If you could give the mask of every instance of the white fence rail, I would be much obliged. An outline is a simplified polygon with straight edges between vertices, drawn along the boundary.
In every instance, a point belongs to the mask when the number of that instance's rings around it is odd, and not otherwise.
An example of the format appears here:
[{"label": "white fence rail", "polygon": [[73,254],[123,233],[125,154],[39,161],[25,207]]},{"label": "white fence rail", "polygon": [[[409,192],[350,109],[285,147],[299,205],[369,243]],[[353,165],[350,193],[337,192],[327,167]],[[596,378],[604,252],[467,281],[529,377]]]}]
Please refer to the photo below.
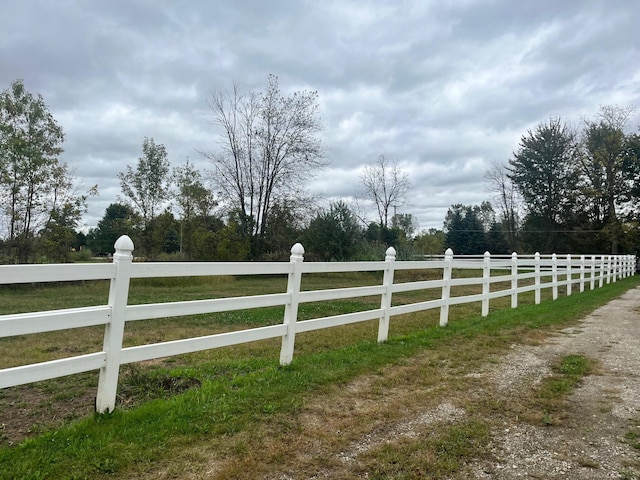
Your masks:
[{"label": "white fence rail", "polygon": [[[299,244],[293,245],[289,262],[183,263],[132,263],[133,242],[125,235],[115,243],[116,252],[111,264],[0,266],[0,284],[89,280],[111,280],[107,305],[17,314],[0,315],[0,338],[99,325],[105,325],[103,348],[98,352],[57,360],[0,370],[0,389],[92,370],[100,370],[95,410],[102,412],[112,411],[115,406],[117,384],[120,366],[124,364],[273,338],[282,338],[280,364],[292,362],[296,334],[369,320],[379,320],[378,342],[387,340],[390,317],[430,309],[440,308],[440,326],[447,325],[449,306],[479,301],[483,317],[488,315],[490,300],[510,295],[512,308],[518,307],[518,294],[534,291],[535,304],[540,302],[542,289],[551,288],[553,300],[558,297],[558,288],[564,286],[568,295],[572,294],[575,286],[581,292],[633,275],[635,271],[635,256],[629,255],[534,256],[493,257],[488,253],[478,257],[454,257],[450,249],[442,259],[418,261],[395,261],[395,249],[389,247],[384,262],[303,263],[304,248]],[[192,301],[135,305],[128,305],[129,283],[132,278],[234,275],[263,275],[288,275],[287,291],[282,293]],[[123,348],[125,322],[139,320],[240,310],[284,305],[284,322],[275,325],[173,341]],[[298,322],[298,306],[302,303],[360,297],[380,295],[380,308]],[[309,291],[301,291],[301,281],[304,273],[363,272],[384,272],[381,285]],[[394,283],[394,274],[397,270],[439,269],[443,276],[436,280]],[[403,305],[392,305],[393,295],[400,292],[435,289],[440,292],[440,298]],[[482,293],[451,297],[451,288],[466,285],[481,286]],[[471,278],[454,278],[453,270],[478,270],[478,275]],[[510,288],[498,290],[491,285],[506,282]]]}]

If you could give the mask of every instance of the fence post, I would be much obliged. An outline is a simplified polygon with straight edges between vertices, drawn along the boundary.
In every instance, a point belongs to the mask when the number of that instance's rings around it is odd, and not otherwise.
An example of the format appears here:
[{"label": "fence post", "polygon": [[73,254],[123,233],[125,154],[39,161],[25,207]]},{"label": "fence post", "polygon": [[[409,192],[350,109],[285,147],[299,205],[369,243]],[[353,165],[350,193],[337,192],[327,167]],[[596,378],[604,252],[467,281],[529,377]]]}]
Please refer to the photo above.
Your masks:
[{"label": "fence post", "polygon": [[566,293],[569,297],[572,293],[572,258],[570,254],[567,254],[567,258],[566,279]]},{"label": "fence post", "polygon": [[534,258],[534,268],[535,274],[534,283],[535,287],[534,291],[535,295],[535,304],[540,304],[541,300],[541,288],[540,267],[540,253],[536,251]]},{"label": "fence post", "polygon": [[392,288],[394,280],[394,265],[396,257],[396,251],[393,247],[389,247],[386,251],[385,261],[386,263],[383,279],[383,285],[385,286],[385,290],[381,297],[381,308],[383,311],[383,315],[379,321],[378,342],[383,342],[387,340],[390,320],[390,311],[392,300]]},{"label": "fence post", "polygon": [[581,254],[580,259],[580,293],[583,293],[585,289],[585,256]]},{"label": "fence post", "polygon": [[489,312],[489,303],[490,283],[491,269],[490,271],[491,261],[491,257],[490,252],[487,251],[484,253],[483,268],[482,299],[481,315],[484,317],[488,316]]},{"label": "fence post", "polygon": [[518,256],[516,252],[513,252],[511,259],[511,287],[512,291],[511,296],[511,308],[517,308],[518,304]]},{"label": "fence post", "polygon": [[445,265],[443,269],[443,278],[444,284],[442,288],[441,300],[445,303],[441,306],[439,326],[446,326],[448,322],[450,291],[450,283],[452,275],[452,266],[453,252],[451,248],[448,248],[445,253]]},{"label": "fence post", "polygon": [[599,274],[598,281],[599,279],[598,286],[601,288],[604,284],[604,280],[606,272],[606,256],[602,255],[601,257],[600,255],[600,263]]},{"label": "fence post", "polygon": [[612,268],[612,257],[613,256],[609,255],[605,258],[607,258],[606,263],[606,284],[610,284],[611,282]]},{"label": "fence post", "polygon": [[291,249],[290,261],[292,265],[292,270],[288,277],[287,292],[290,296],[290,301],[285,305],[284,318],[283,322],[287,328],[286,334],[283,336],[280,357],[280,365],[287,365],[291,363],[293,356],[295,340],[296,328],[302,273],[302,265],[304,253],[304,248],[300,243],[296,243]]},{"label": "fence post", "polygon": [[558,297],[558,285],[557,262],[557,256],[554,252],[554,254],[552,254],[552,297],[555,301]]},{"label": "fence post", "polygon": [[596,255],[592,255],[591,260],[591,268],[590,285],[590,289],[593,290],[595,289],[596,271],[597,256]]},{"label": "fence post", "polygon": [[612,256],[612,282],[616,284],[618,277],[619,279],[619,259],[618,255],[614,255],[616,256]]},{"label": "fence post", "polygon": [[116,267],[115,277],[111,280],[108,300],[108,304],[111,309],[111,321],[106,325],[103,343],[103,350],[106,354],[106,360],[104,365],[100,370],[95,409],[99,413],[112,412],[115,407],[122,346],[125,322],[126,309],[130,279],[134,245],[130,237],[123,235],[114,243],[115,253],[112,260]]}]

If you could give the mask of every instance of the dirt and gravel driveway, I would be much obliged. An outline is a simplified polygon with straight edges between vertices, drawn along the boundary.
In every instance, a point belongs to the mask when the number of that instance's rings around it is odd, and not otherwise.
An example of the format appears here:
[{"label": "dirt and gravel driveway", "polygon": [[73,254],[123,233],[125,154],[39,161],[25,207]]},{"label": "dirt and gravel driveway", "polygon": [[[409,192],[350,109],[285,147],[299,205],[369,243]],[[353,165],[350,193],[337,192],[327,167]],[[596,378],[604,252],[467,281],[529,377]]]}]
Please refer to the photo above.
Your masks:
[{"label": "dirt and gravel driveway", "polygon": [[528,388],[550,373],[549,365],[562,356],[578,354],[597,360],[600,366],[595,374],[587,376],[569,399],[563,426],[545,427],[505,420],[502,431],[498,432],[492,445],[492,451],[495,461],[470,465],[467,472],[470,478],[493,479],[533,478],[538,479],[632,479],[640,478],[640,451],[624,439],[630,432],[640,436],[640,289],[636,288],[596,310],[577,326],[569,327],[539,346],[519,346],[485,374],[505,396]]}]

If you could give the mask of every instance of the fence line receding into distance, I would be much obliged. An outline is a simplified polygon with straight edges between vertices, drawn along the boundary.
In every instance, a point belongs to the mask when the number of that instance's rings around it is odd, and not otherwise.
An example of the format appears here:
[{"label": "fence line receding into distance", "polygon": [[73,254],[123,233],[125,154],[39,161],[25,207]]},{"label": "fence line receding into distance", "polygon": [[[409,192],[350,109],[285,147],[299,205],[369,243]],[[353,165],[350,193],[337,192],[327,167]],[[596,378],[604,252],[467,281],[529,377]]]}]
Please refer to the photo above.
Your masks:
[{"label": "fence line receding into distance", "polygon": [[[541,291],[550,287],[554,301],[558,296],[558,287],[565,287],[567,295],[601,286],[635,274],[636,257],[632,255],[540,255],[497,257],[489,255],[455,257],[450,249],[439,259],[412,261],[396,261],[394,248],[387,249],[385,261],[363,262],[303,262],[303,245],[293,245],[289,262],[219,262],[143,263],[133,262],[133,242],[125,235],[117,240],[112,263],[48,265],[0,265],[0,284],[94,280],[111,280],[107,305],[4,315],[0,315],[0,338],[99,325],[105,326],[103,347],[101,351],[83,355],[0,370],[0,389],[92,370],[100,370],[95,410],[102,413],[114,410],[120,365],[272,338],[281,338],[280,364],[286,365],[292,361],[296,335],[314,330],[378,319],[378,342],[384,342],[388,337],[390,317],[439,307],[441,327],[448,323],[449,306],[479,301],[483,317],[488,315],[490,300],[510,295],[512,308],[517,308],[519,294],[533,291],[535,303],[540,303]],[[132,278],[246,275],[278,275],[288,276],[287,289],[282,293],[178,302],[128,305],[129,283]],[[139,320],[240,310],[284,305],[284,320],[278,324],[193,338],[123,348],[123,336],[126,322]],[[384,272],[381,285],[301,291],[301,283],[304,273]],[[298,321],[298,306],[303,303],[361,297],[380,296],[380,307],[363,311]],[[441,270],[442,276],[435,280],[393,283],[396,270]],[[392,305],[394,293],[438,289],[440,298],[401,305]],[[451,287],[481,285],[481,293],[459,296],[451,296]],[[457,269],[477,271],[477,276],[456,279],[452,272]],[[491,289],[491,284],[506,284],[507,289]]]}]

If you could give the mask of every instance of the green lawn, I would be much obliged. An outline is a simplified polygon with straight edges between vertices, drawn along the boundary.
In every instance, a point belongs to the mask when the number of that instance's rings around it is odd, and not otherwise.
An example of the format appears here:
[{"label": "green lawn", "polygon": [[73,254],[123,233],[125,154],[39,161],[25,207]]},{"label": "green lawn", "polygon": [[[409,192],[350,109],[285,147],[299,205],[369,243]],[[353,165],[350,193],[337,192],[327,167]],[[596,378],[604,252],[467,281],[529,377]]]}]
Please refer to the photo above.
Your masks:
[{"label": "green lawn", "polygon": [[[426,350],[449,349],[471,339],[484,339],[474,343],[478,357],[518,340],[524,331],[552,328],[577,319],[640,283],[640,278],[632,277],[595,290],[532,306],[532,295],[521,296],[519,309],[508,309],[509,298],[494,302],[489,317],[479,317],[480,304],[452,307],[449,327],[437,328],[438,310],[391,318],[390,340],[382,345],[376,343],[377,322],[370,322],[303,334],[297,340],[293,363],[285,368],[278,365],[279,341],[274,340],[204,352],[124,368],[119,389],[123,398],[133,399],[130,403],[120,404],[112,415],[86,415],[71,419],[51,429],[44,426],[41,432],[16,445],[0,447],[0,478],[130,478],[143,474],[150,466],[201,440],[223,445],[225,439],[250,431],[258,437],[273,428],[272,421],[285,415],[296,415],[307,397],[320,394],[328,388],[403,361]],[[148,280],[133,282],[130,303],[170,301],[282,291],[287,283],[285,278],[228,277],[183,280]],[[126,341],[128,345],[186,337],[280,322],[283,309],[275,308],[221,314],[134,322],[127,326]],[[87,328],[78,333],[59,332],[0,340],[0,361],[3,367],[100,349],[103,328]],[[7,288],[0,291],[1,313],[38,310],[106,303],[107,283],[90,281],[82,285]],[[302,319],[377,307],[380,298],[365,298],[301,306]],[[64,403],[64,394],[95,388],[96,373],[52,381],[36,386]],[[307,279],[304,288],[331,288],[379,283],[380,277],[367,274],[321,275]],[[413,292],[395,301],[416,301],[421,292]],[[0,409],[11,407],[0,392]],[[476,428],[479,438],[485,438],[480,427]]]}]

